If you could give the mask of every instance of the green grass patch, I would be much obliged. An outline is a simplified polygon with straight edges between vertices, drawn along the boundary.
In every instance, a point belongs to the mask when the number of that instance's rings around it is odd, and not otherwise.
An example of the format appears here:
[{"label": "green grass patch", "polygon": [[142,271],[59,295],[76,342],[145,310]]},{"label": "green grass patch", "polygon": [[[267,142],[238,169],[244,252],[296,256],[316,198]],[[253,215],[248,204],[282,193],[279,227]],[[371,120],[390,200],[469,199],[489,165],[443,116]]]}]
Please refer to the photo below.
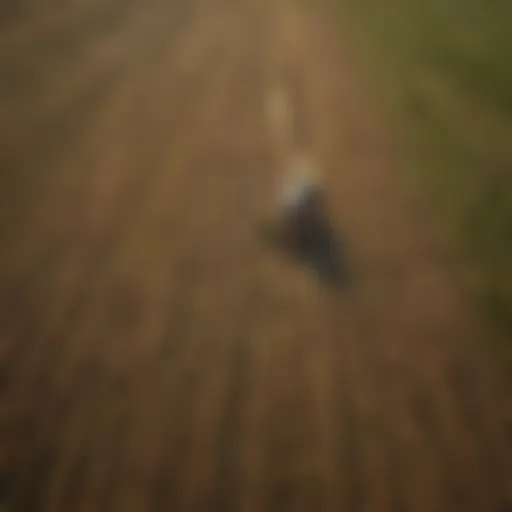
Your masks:
[{"label": "green grass patch", "polygon": [[512,15],[512,3],[504,0],[388,0],[331,0],[339,13],[343,31],[349,33],[363,64],[363,72],[369,75],[372,90],[392,120],[411,157],[411,168],[419,171],[413,177],[426,187],[467,255],[475,277],[472,284],[483,307],[509,342],[509,354],[512,340],[512,31],[509,26]]}]

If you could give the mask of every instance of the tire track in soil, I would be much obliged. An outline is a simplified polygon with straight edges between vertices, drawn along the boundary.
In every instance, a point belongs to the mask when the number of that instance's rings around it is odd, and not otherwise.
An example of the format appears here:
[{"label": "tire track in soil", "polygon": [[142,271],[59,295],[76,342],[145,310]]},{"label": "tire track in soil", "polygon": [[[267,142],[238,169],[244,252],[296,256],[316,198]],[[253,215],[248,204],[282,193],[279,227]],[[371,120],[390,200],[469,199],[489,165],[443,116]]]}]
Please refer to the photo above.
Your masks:
[{"label": "tire track in soil", "polygon": [[[309,396],[309,401],[296,405],[298,422],[303,410],[318,410],[314,423],[302,430],[291,453],[300,453],[304,446],[312,445],[316,447],[302,454],[305,460],[301,462],[292,460],[291,467],[303,464],[303,474],[293,474],[276,488],[275,509],[308,510],[313,508],[339,510],[342,500],[348,501],[348,508],[357,510],[362,500],[362,474],[358,469],[357,450],[362,448],[357,441],[358,434],[356,424],[358,412],[354,404],[354,383],[360,384],[359,394],[364,407],[369,408],[365,381],[361,379],[362,373],[358,370],[357,353],[357,345],[361,340],[350,314],[350,304],[346,301],[327,296],[324,289],[309,285],[293,290],[288,300],[292,301],[291,311],[295,311],[296,319],[290,318],[289,322],[298,324],[297,331],[290,335],[289,346],[298,373],[290,377],[298,388],[287,392],[288,397]],[[290,93],[293,109],[292,124],[295,133],[294,142],[299,149],[309,152],[315,149],[311,140],[308,90],[304,87],[309,71],[304,69],[301,62],[301,37],[309,41],[302,32],[301,21],[292,4],[282,1],[274,15],[279,21],[276,27],[276,46],[281,49],[281,55],[275,58],[276,76],[281,75],[285,86]],[[352,346],[344,352],[344,357],[336,357],[344,347]],[[342,414],[333,416],[332,412],[342,409]],[[287,443],[278,437],[278,445]],[[347,483],[340,492],[340,482]],[[332,311],[331,315],[326,315],[322,310]],[[281,452],[277,457],[287,460]],[[292,298],[299,293],[300,301]],[[340,467],[339,460],[347,462]],[[339,391],[351,390],[346,394]],[[293,425],[297,420],[289,420]]]}]

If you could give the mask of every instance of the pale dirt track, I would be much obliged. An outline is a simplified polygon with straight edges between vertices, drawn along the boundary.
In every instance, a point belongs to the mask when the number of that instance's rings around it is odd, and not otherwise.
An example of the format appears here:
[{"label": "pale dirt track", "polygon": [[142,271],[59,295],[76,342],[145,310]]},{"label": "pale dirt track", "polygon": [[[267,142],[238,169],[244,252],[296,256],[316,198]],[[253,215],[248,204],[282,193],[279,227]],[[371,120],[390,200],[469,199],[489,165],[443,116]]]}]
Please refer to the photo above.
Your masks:
[{"label": "pale dirt track", "polygon": [[[360,511],[494,511],[511,485],[510,389],[487,349],[491,341],[452,278],[452,258],[400,174],[400,154],[365,106],[326,10],[267,0],[109,1],[69,2],[2,12],[1,58],[1,298],[2,400],[0,404],[3,492],[15,511]],[[264,109],[266,89],[276,79],[285,81],[299,113],[297,128],[324,171],[333,223],[342,237],[353,285],[336,295],[319,284],[311,273],[265,244],[258,229],[268,210],[279,165]]]}]

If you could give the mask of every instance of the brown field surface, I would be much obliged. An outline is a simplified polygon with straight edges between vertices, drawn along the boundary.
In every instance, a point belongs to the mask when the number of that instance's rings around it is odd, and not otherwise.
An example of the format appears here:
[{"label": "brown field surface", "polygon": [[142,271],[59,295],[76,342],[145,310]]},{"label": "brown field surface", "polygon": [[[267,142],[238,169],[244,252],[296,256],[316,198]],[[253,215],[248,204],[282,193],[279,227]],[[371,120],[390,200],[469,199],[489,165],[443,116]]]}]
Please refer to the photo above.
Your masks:
[{"label": "brown field surface", "polygon": [[[478,314],[458,287],[453,255],[416,193],[400,174],[401,150],[368,108],[344,51],[343,35],[334,30],[326,9],[280,0],[80,0],[64,1],[10,3],[0,7],[0,377],[0,464],[3,496],[11,511],[365,511],[494,511],[512,489],[511,393],[509,379],[490,352],[488,336]],[[332,222],[340,239],[349,284],[334,291],[317,280],[313,273],[266,243],[259,228],[274,200],[273,187],[281,169],[265,113],[266,93],[275,79],[285,80],[299,115],[296,127],[324,173]]]}]

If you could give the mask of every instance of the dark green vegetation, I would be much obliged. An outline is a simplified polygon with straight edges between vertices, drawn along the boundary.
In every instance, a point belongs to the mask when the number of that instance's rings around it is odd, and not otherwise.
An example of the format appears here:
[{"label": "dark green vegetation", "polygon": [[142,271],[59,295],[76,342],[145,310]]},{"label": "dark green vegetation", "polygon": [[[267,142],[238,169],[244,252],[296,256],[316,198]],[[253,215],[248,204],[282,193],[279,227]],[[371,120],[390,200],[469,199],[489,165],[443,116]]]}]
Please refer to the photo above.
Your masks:
[{"label": "dark green vegetation", "polygon": [[420,171],[413,178],[422,180],[438,203],[442,218],[447,219],[472,266],[470,283],[495,324],[508,340],[512,335],[512,31],[509,26],[512,15],[512,3],[505,0],[429,0],[337,0],[337,6],[344,21],[344,30],[350,31],[361,51],[366,54],[375,89],[396,117],[397,127],[403,133],[412,166]]}]

